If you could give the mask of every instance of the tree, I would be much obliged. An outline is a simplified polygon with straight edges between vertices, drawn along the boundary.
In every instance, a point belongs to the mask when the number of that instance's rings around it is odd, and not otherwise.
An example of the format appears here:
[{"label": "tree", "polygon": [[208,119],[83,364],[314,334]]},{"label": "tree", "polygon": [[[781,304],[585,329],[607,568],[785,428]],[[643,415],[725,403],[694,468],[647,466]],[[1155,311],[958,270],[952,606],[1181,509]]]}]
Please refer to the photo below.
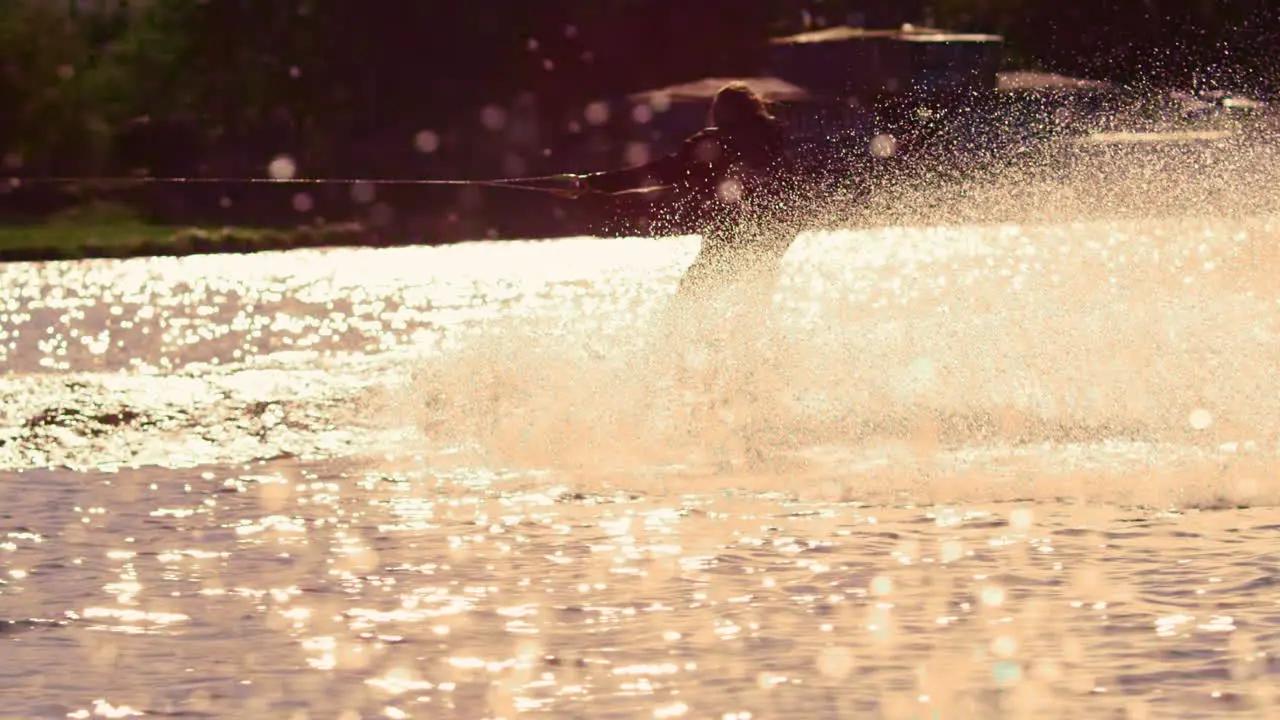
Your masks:
[{"label": "tree", "polygon": [[6,0],[0,4],[0,108],[0,137],[8,171],[47,173],[71,170],[74,163],[93,167],[106,156],[110,108],[99,81],[98,63],[89,41],[87,26],[57,6],[38,0]]}]

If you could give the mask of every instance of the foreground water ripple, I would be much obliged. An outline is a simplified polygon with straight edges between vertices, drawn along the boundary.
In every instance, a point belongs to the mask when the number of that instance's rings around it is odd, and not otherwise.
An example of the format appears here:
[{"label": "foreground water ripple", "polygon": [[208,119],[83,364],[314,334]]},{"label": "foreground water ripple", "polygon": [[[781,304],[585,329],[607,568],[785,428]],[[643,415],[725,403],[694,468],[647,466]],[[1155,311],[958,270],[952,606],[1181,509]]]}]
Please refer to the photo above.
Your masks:
[{"label": "foreground water ripple", "polygon": [[[1280,603],[1263,568],[1275,568],[1267,509],[1186,513],[1157,519],[1117,507],[1014,503],[958,508],[875,508],[781,500],[749,495],[691,500],[664,493],[600,505],[553,491],[533,492],[500,484],[452,495],[431,471],[399,471],[393,479],[362,464],[276,460],[243,474],[227,470],[170,474],[160,482],[145,470],[83,476],[71,484],[38,472],[24,479],[41,490],[9,496],[8,517],[38,517],[44,532],[16,527],[5,535],[6,688],[20,682],[48,702],[30,711],[94,712],[94,701],[147,713],[287,714],[299,708],[323,715],[507,713],[538,708],[569,716],[632,715],[637,707],[703,717],[748,712],[760,717],[787,711],[822,716],[874,712],[889,716],[1031,714],[1175,711],[1185,717],[1268,707],[1280,665],[1270,651],[1280,639]],[[1122,534],[1108,530],[1135,519],[1147,527]],[[1240,536],[1255,549],[1243,554],[1230,540]]]},{"label": "foreground water ripple", "polygon": [[1276,717],[1280,644],[1277,335],[1280,220],[1266,214],[1077,223],[897,228],[807,234],[792,248],[769,316],[745,324],[716,315],[692,338],[671,330],[665,300],[694,249],[693,238],[565,241],[4,266],[0,271],[0,465],[0,703],[19,717],[511,718],[526,711],[580,718],[667,718]]}]

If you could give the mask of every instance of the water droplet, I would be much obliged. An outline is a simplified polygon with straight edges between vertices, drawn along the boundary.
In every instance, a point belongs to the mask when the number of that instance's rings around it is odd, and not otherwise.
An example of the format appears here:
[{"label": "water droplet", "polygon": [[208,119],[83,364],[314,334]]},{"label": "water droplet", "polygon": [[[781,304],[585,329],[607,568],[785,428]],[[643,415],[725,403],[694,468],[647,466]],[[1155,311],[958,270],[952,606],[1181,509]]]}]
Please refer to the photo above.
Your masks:
[{"label": "water droplet", "polygon": [[376,187],[372,183],[366,182],[357,182],[352,185],[350,189],[350,194],[353,201],[359,204],[367,204],[373,201],[376,196]]},{"label": "water droplet", "polygon": [[624,162],[629,165],[642,165],[650,161],[651,154],[650,147],[647,143],[639,142],[632,142],[627,144],[624,153]]},{"label": "water droplet", "polygon": [[294,195],[292,201],[292,206],[295,211],[302,213],[309,212],[314,206],[314,202],[309,193],[301,192]]},{"label": "water droplet", "polygon": [[869,143],[868,147],[870,154],[874,157],[884,159],[892,156],[896,153],[897,147],[897,143],[895,138],[891,135],[882,133],[873,137]]},{"label": "water droplet", "polygon": [[1034,514],[1030,508],[1016,508],[1010,514],[1009,524],[1011,529],[1020,532],[1025,532],[1029,530],[1033,523]]},{"label": "water droplet", "polygon": [[997,662],[993,668],[994,679],[998,686],[1003,687],[1009,687],[1017,684],[1022,678],[1022,671],[1020,666],[1016,663],[1004,659],[1003,661]]},{"label": "water droplet", "polygon": [[586,106],[584,113],[585,120],[590,124],[596,126],[601,126],[608,122],[610,115],[610,110],[608,104],[602,101],[594,101]]},{"label": "water droplet", "polygon": [[285,155],[280,155],[272,159],[268,166],[268,174],[270,178],[277,180],[292,180],[296,175],[296,164],[292,157]]},{"label": "water droplet", "polygon": [[1031,677],[1042,682],[1057,682],[1062,678],[1063,674],[1062,666],[1056,660],[1045,658],[1037,658],[1033,663],[1031,667]]},{"label": "water droplet", "polygon": [[892,579],[886,576],[878,576],[870,582],[870,590],[872,594],[879,596],[884,596],[890,594],[893,589],[893,583]]},{"label": "water droplet", "polygon": [[941,547],[941,561],[945,563],[955,562],[964,556],[964,548],[962,542],[955,540],[948,540],[943,543]]},{"label": "water droplet", "polygon": [[632,121],[638,124],[647,124],[654,118],[654,110],[649,104],[641,104],[633,107],[631,113]]},{"label": "water droplet", "polygon": [[819,652],[816,663],[818,671],[824,676],[833,679],[844,679],[852,670],[854,665],[853,656],[849,649],[841,647],[825,647]]},{"label": "water droplet", "polygon": [[507,114],[504,109],[496,105],[490,104],[483,108],[480,115],[480,121],[483,127],[491,131],[499,131],[505,127],[507,119]]},{"label": "water droplet", "polygon": [[991,652],[995,655],[1002,658],[1008,658],[1016,654],[1018,647],[1018,643],[1016,639],[1007,635],[1002,635],[993,639],[990,645]]},{"label": "water droplet", "polygon": [[424,129],[415,134],[414,141],[414,146],[419,152],[426,153],[433,153],[439,148],[440,140],[438,134],[430,130]]},{"label": "water droplet", "polygon": [[785,677],[780,674],[768,671],[763,671],[757,674],[757,686],[762,689],[768,690],[786,681]]},{"label": "water droplet", "polygon": [[729,178],[721,182],[717,187],[717,195],[723,202],[730,203],[734,203],[740,201],[743,195],[743,186],[741,182],[733,178]]},{"label": "water droplet", "polygon": [[919,541],[912,539],[905,539],[899,542],[896,553],[899,559],[907,563],[913,562],[917,560],[919,556]]}]

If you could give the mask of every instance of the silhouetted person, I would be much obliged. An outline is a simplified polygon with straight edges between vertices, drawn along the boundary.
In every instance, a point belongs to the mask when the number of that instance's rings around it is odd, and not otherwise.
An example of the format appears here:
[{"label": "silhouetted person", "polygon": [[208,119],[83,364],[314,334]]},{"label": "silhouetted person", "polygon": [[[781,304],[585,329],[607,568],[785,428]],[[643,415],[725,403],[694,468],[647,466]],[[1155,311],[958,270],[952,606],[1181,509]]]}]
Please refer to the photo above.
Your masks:
[{"label": "silhouetted person", "polygon": [[771,283],[781,259],[795,236],[786,230],[790,220],[787,204],[793,173],[781,124],[769,113],[763,100],[744,83],[732,83],[717,91],[710,113],[711,126],[686,139],[679,150],[667,156],[640,166],[573,177],[579,190],[612,193],[662,186],[670,190],[676,205],[662,210],[691,218],[703,239],[701,250],[679,285],[681,296],[698,296],[721,285],[755,281]]}]

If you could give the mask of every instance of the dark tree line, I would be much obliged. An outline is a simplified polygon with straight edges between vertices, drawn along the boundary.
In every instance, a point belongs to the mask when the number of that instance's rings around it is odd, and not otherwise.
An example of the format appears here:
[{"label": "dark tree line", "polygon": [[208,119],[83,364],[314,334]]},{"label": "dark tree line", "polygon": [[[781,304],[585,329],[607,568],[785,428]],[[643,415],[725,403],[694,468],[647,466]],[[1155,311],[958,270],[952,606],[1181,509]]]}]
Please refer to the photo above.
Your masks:
[{"label": "dark tree line", "polygon": [[300,170],[310,175],[408,172],[394,157],[413,152],[412,139],[424,129],[437,134],[426,161],[437,171],[479,172],[468,134],[484,132],[476,118],[486,104],[509,108],[523,98],[535,104],[537,116],[557,127],[566,126],[590,100],[713,74],[752,73],[770,36],[851,20],[882,27],[908,21],[1005,34],[1016,60],[1072,73],[1166,83],[1229,81],[1254,83],[1259,91],[1275,80],[1271,59],[1279,17],[1271,0],[1077,0],[1050,4],[1036,0],[921,0],[917,2],[834,0],[492,0],[470,3],[445,0],[130,0],[5,0],[0,5],[0,144],[5,174],[108,174],[142,166],[153,172],[260,173],[270,157],[281,152],[300,159]]},{"label": "dark tree line", "polygon": [[1069,2],[1037,2],[1033,0],[931,0],[936,15],[954,27],[1001,32],[1018,57],[1061,71],[1123,81],[1168,85],[1232,86],[1258,93],[1275,93],[1280,74],[1273,60],[1280,37],[1280,5],[1272,0],[1073,0]]}]

